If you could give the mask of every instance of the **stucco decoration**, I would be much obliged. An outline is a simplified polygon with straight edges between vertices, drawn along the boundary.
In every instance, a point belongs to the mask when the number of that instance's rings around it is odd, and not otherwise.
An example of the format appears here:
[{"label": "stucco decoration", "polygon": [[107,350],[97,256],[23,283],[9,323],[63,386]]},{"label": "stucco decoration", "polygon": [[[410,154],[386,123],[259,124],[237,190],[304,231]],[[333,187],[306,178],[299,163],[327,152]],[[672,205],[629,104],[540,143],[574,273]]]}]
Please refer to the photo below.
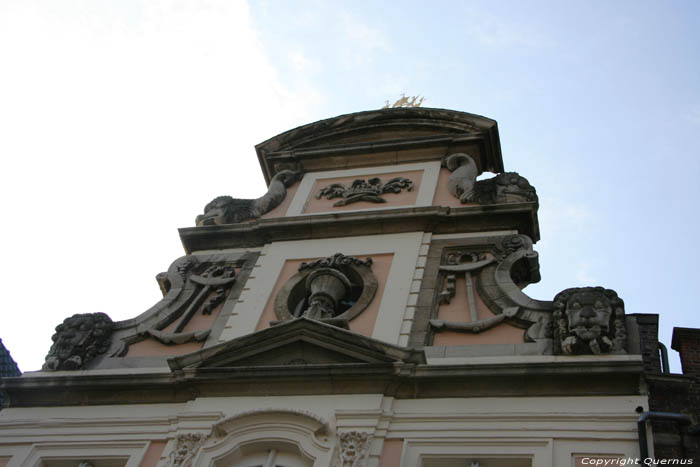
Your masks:
[{"label": "stucco decoration", "polygon": [[[473,333],[479,333],[505,322],[524,329],[524,342],[537,342],[541,353],[551,353],[551,325],[552,303],[532,299],[521,291],[527,284],[539,282],[540,278],[538,255],[533,249],[531,239],[525,235],[515,234],[490,238],[490,246],[477,243],[467,246],[445,248],[441,257],[437,287],[439,291],[436,296],[431,319],[429,323],[433,332],[450,331]],[[440,305],[450,302],[456,293],[456,281],[461,276],[465,278],[468,309],[464,310],[465,316],[463,321],[451,321],[436,319]],[[477,313],[477,296],[482,299],[494,316],[480,320]]]},{"label": "stucco decoration", "polygon": [[364,310],[373,299],[379,284],[371,270],[372,262],[371,257],[363,260],[345,255],[341,253],[337,253],[330,257],[320,259],[310,263],[302,263],[297,273],[289,279],[279,291],[275,300],[274,310],[278,320],[282,321],[302,317],[323,321],[329,324],[347,328],[348,322]]},{"label": "stucco decoration", "polygon": [[[141,325],[136,333],[122,338],[122,344],[112,356],[126,356],[129,346],[147,338],[151,338],[165,345],[177,345],[189,342],[201,342],[207,339],[210,334],[210,329],[186,330],[188,323],[198,314],[209,315],[225,300],[231,288],[236,283],[236,265],[230,262],[200,262],[193,256],[188,256],[175,261],[167,274],[157,276],[162,290],[166,290],[164,315],[161,319],[150,324]],[[173,279],[177,282],[179,294],[179,300],[168,299]],[[175,327],[170,326],[177,321]]]},{"label": "stucco decoration", "polygon": [[109,347],[113,324],[112,320],[105,313],[89,313],[87,314],[76,314],[64,320],[62,324],[56,327],[56,333],[52,336],[53,344],[45,359],[42,370],[82,370],[88,362],[97,356],[106,352]]},{"label": "stucco decoration", "polygon": [[169,467],[188,467],[192,465],[192,461],[199,449],[207,438],[209,434],[203,433],[185,433],[177,436],[174,450],[170,453],[168,464]]},{"label": "stucco decoration", "polygon": [[387,201],[380,196],[387,193],[399,193],[404,189],[410,192],[413,188],[413,181],[407,178],[399,177],[393,178],[383,183],[380,178],[375,177],[368,180],[361,179],[357,179],[352,182],[350,186],[345,186],[344,184],[336,183],[323,188],[316,194],[317,200],[324,196],[326,199],[343,198],[332,205],[336,207],[343,206],[360,201],[365,201],[375,203],[384,203]]},{"label": "stucco decoration", "polygon": [[477,181],[478,169],[472,157],[463,153],[457,153],[449,156],[444,160],[444,164],[452,173],[448,180],[448,191],[462,203],[497,204],[524,202],[536,202],[538,199],[535,188],[529,183],[527,179],[515,172],[507,172],[501,173],[492,178]]},{"label": "stucco decoration", "polygon": [[287,445],[292,452],[296,451],[302,457],[313,462],[314,466],[326,466],[330,464],[333,442],[328,422],[313,413],[292,409],[264,408],[239,413],[216,422],[207,433],[185,433],[177,436],[175,445],[168,458],[168,467],[222,466],[239,465],[234,461],[240,456],[242,446],[248,451],[268,452],[271,446]]},{"label": "stucco decoration", "polygon": [[475,199],[481,204],[498,204],[524,202],[536,202],[538,199],[535,188],[531,185],[527,179],[515,172],[505,172],[499,174],[492,178],[484,180],[477,181],[475,185]]},{"label": "stucco decoration", "polygon": [[474,189],[478,172],[477,166],[472,157],[463,153],[456,153],[447,157],[445,161],[445,165],[452,173],[449,178],[448,183],[448,189],[451,194],[460,200],[461,204],[475,201],[475,194]]},{"label": "stucco decoration", "polygon": [[366,465],[368,451],[372,437],[368,432],[354,431],[340,432],[337,437],[338,442],[336,459],[334,463],[334,467],[361,467]]},{"label": "stucco decoration", "polygon": [[555,354],[575,355],[580,354],[625,353],[626,341],[626,332],[624,304],[615,291],[601,287],[583,287],[566,289],[555,296],[554,301],[553,350]]},{"label": "stucco decoration", "polygon": [[282,170],[272,178],[266,194],[256,199],[239,199],[228,196],[219,196],[206,205],[204,209],[204,214],[197,216],[196,221],[197,226],[232,224],[258,218],[276,207],[285,199],[287,188],[293,185],[299,178],[300,173],[290,170]]}]

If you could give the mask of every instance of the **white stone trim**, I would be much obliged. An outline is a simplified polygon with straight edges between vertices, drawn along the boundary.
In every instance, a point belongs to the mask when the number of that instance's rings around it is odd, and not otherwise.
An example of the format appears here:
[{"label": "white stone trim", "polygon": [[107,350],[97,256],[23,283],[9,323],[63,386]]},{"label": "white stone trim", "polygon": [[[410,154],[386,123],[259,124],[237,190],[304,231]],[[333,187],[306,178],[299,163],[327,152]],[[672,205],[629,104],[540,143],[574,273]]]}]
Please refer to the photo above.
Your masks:
[{"label": "white stone trim", "polygon": [[385,285],[383,297],[374,297],[381,300],[374,328],[372,338],[393,344],[398,344],[402,324],[423,234],[421,231],[397,234],[349,237],[283,242],[278,242],[267,245],[255,266],[253,275],[255,280],[249,280],[240,296],[234,313],[227,322],[220,338],[222,342],[254,332],[260,318],[285,262],[294,259],[326,257],[338,252],[352,256],[380,254],[393,254],[393,261]]},{"label": "white stone trim", "polygon": [[[317,180],[321,179],[354,176],[376,175],[388,173],[422,170],[423,171],[416,201],[413,206],[431,206],[437,184],[440,168],[440,161],[376,167],[306,173],[303,178],[287,211],[286,216],[314,215],[331,213],[339,211],[328,211],[320,213],[304,213],[303,211],[308,201],[313,194],[311,192]],[[398,206],[367,208],[355,210],[344,210],[342,213],[362,211],[372,211],[390,209],[394,209]]]},{"label": "white stone trim", "polygon": [[98,442],[72,442],[50,443],[37,443],[32,446],[27,456],[22,460],[11,460],[7,467],[40,467],[43,461],[50,458],[70,458],[79,461],[84,459],[91,460],[98,458],[128,458],[125,467],[138,467],[146,452],[149,442],[145,441],[102,441]]},{"label": "white stone trim", "polygon": [[219,423],[210,438],[196,454],[191,465],[195,467],[208,467],[217,465],[216,462],[235,452],[243,446],[253,446],[262,450],[274,443],[283,443],[295,446],[304,457],[313,460],[313,467],[325,467],[329,465],[333,452],[333,441],[322,422],[315,416],[288,410],[265,410],[267,411],[251,412],[232,417]]},{"label": "white stone trim", "polygon": [[519,234],[517,230],[499,230],[497,231],[490,231],[467,233],[441,234],[435,234],[431,237],[435,240],[462,239],[471,238],[487,237],[492,236],[503,236],[515,234]]},{"label": "white stone trim", "polygon": [[495,439],[489,438],[474,437],[474,438],[417,439],[405,440],[402,454],[401,467],[422,467],[426,458],[438,459],[443,458],[456,459],[467,459],[475,457],[524,458],[532,458],[532,467],[552,467],[553,448],[551,439],[543,438],[499,438]]},{"label": "white stone trim", "polygon": [[558,356],[546,355],[516,356],[509,356],[466,357],[426,357],[427,364],[446,365],[477,364],[502,364],[539,363],[553,363],[551,364],[590,362],[642,362],[642,355],[578,355],[574,356],[564,355],[556,355]]}]

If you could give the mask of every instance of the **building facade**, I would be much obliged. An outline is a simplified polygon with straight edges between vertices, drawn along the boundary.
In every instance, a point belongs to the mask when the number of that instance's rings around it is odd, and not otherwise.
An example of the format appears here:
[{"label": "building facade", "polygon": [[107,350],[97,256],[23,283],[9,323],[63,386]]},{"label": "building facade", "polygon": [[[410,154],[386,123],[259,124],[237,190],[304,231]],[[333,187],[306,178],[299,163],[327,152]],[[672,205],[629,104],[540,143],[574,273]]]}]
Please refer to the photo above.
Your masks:
[{"label": "building facade", "polygon": [[[661,373],[648,315],[627,314],[621,297],[606,287],[569,288],[547,301],[531,299],[522,289],[540,280],[538,257],[532,246],[539,238],[537,191],[523,175],[504,170],[496,121],[457,111],[416,108],[395,108],[345,115],[293,129],[255,146],[268,190],[260,199],[215,198],[196,219],[196,226],[179,230],[186,254],[156,277],[164,299],[133,319],[115,322],[102,313],[74,315],[58,326],[43,370],[4,381],[6,407],[0,414],[0,467],[68,467],[84,463],[95,467],[236,466],[529,467],[589,465],[595,460],[640,458],[638,419],[650,409],[647,373]],[[651,424],[642,426],[651,456],[654,448]],[[484,171],[497,174],[476,180]]]}]

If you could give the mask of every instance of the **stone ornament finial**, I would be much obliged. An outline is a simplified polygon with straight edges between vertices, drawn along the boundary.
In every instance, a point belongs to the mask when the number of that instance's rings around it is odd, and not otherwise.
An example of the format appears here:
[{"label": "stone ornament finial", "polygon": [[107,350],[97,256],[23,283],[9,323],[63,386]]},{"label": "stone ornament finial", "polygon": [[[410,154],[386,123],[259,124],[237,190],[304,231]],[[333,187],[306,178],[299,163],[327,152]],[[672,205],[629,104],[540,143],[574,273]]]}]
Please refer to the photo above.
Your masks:
[{"label": "stone ornament finial", "polygon": [[300,177],[300,173],[290,170],[282,170],[273,177],[266,194],[256,199],[239,199],[228,196],[219,196],[206,205],[203,214],[196,217],[196,226],[232,224],[258,218],[278,206],[286,198],[286,189],[293,185]]},{"label": "stone ornament finial", "polygon": [[566,289],[555,296],[553,304],[554,308],[553,319],[553,353],[568,355],[614,353],[625,353],[626,341],[626,332],[624,304],[615,291],[601,287],[582,287]]},{"label": "stone ornament finial", "polygon": [[77,370],[84,369],[87,363],[98,355],[106,352],[109,347],[113,323],[107,314],[99,313],[76,314],[64,320],[62,324],[56,327],[56,332],[52,337],[53,343],[46,357],[42,370],[48,371],[65,370]]}]

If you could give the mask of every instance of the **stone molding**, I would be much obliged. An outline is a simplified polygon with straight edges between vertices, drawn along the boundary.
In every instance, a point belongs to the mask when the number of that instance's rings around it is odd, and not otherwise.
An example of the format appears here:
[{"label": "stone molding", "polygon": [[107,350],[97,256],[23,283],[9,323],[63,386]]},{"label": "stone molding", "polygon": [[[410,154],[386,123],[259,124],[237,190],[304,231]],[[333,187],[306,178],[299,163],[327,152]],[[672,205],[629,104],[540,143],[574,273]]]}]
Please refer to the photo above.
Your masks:
[{"label": "stone molding", "polygon": [[[290,300],[305,293],[306,284],[314,272],[323,269],[334,269],[354,279],[357,283],[351,285],[358,287],[362,290],[354,304],[342,313],[333,316],[333,320],[341,320],[350,321],[367,308],[374,298],[378,287],[377,277],[371,271],[372,261],[370,257],[363,261],[351,256],[346,256],[341,253],[336,253],[335,255],[317,260],[311,263],[301,263],[298,272],[289,279],[278,292],[274,304],[274,310],[278,320],[283,321],[299,317],[294,314],[295,310],[291,306]],[[294,302],[298,305],[299,299]]]}]

